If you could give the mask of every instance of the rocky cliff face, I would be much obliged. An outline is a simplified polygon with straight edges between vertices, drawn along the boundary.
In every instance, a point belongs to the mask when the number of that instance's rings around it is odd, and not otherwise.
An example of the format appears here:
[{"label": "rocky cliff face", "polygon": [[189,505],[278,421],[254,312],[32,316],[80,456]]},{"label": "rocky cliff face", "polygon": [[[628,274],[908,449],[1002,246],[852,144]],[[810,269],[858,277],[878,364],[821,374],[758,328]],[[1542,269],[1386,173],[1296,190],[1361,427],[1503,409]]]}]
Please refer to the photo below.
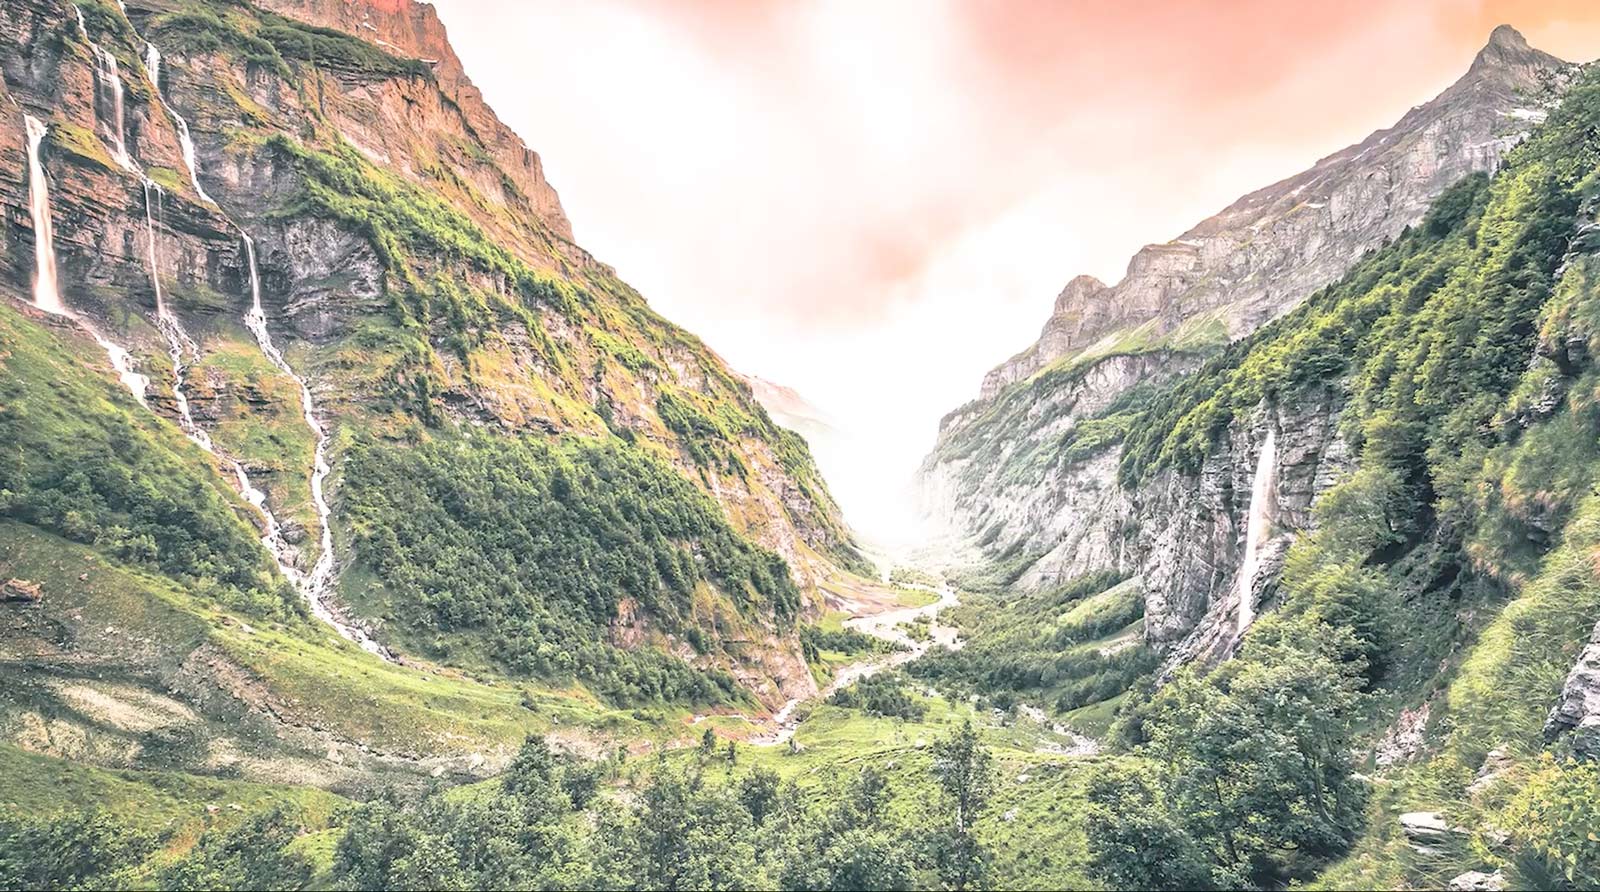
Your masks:
[{"label": "rocky cliff face", "polygon": [[1583,649],[1563,684],[1560,695],[1546,722],[1545,735],[1552,738],[1571,733],[1573,747],[1578,754],[1590,759],[1600,759],[1600,623],[1597,623],[1589,641]]},{"label": "rocky cliff face", "polygon": [[1166,336],[1203,317],[1231,340],[1286,312],[1323,284],[1333,280],[1362,255],[1418,221],[1441,190],[1470,172],[1493,170],[1507,150],[1524,136],[1530,123],[1541,120],[1569,64],[1530,47],[1514,28],[1498,27],[1464,76],[1436,98],[1411,110],[1392,127],[1323,159],[1305,172],[1252,193],[1168,243],[1147,246],[1130,260],[1125,279],[1110,287],[1087,275],[1073,279],[1060,294],[1038,342],[987,374],[980,395],[985,400],[1076,352],[1092,352],[1098,342],[1125,330],[1147,325],[1143,336]]},{"label": "rocky cliff face", "polygon": [[[402,442],[438,431],[482,430],[509,437],[570,436],[612,441],[666,460],[713,498],[738,533],[783,556],[803,591],[820,574],[860,560],[802,438],[775,426],[742,380],[696,338],[656,315],[638,294],[578,246],[536,154],[493,115],[467,77],[431,7],[414,2],[268,2],[260,4],[83,1],[77,10],[65,0],[22,0],[0,6],[0,129],[0,201],[6,208],[0,287],[27,314],[38,236],[30,221],[23,113],[48,124],[41,158],[49,181],[64,301],[131,351],[137,370],[149,376],[151,408],[174,423],[182,422],[173,387],[181,370],[193,417],[217,447],[219,469],[237,459],[283,524],[289,563],[310,574],[322,555],[321,519],[306,484],[317,444],[307,429],[299,384],[264,356],[246,325],[255,273],[266,325],[291,366],[305,379],[319,420],[330,432],[332,540],[340,569],[356,562],[338,491],[345,451],[356,437]],[[774,702],[815,687],[793,639],[768,619],[755,621],[761,644],[692,660],[722,666]],[[158,303],[192,343],[175,371]],[[619,625],[667,623],[645,610]],[[95,58],[94,45],[115,61],[116,78]],[[728,592],[749,611],[750,592]]]},{"label": "rocky cliff face", "polygon": [[[1123,524],[1134,531],[1133,566],[1143,577],[1147,590],[1146,640],[1168,652],[1167,666],[1226,655],[1248,626],[1239,624],[1242,596],[1250,598],[1249,617],[1271,604],[1284,554],[1296,535],[1313,527],[1312,508],[1317,497],[1350,470],[1345,444],[1338,432],[1340,397],[1329,389],[1282,406],[1260,406],[1242,423],[1231,426],[1196,475],[1165,470],[1140,489]],[[1241,586],[1242,556],[1253,506],[1267,520],[1267,537],[1259,549],[1255,576]],[[1266,505],[1251,506],[1253,477],[1264,470],[1273,482]],[[1275,459],[1263,470],[1260,452],[1269,432],[1276,440]]]},{"label": "rocky cliff face", "polygon": [[[440,96],[455,108],[477,143],[485,149],[492,164],[467,164],[456,169],[477,172],[473,182],[482,195],[515,212],[530,214],[560,239],[572,243],[571,227],[554,189],[545,178],[539,156],[496,116],[471,81],[449,42],[445,29],[431,4],[406,0],[264,0],[259,6],[288,17],[352,35],[397,55],[421,60],[431,68]],[[356,129],[346,134],[354,143],[373,153],[391,154],[383,139],[369,145],[363,138],[359,120]],[[496,181],[501,172],[510,182]],[[398,154],[408,154],[402,147]]]},{"label": "rocky cliff face", "polygon": [[[981,398],[945,416],[937,445],[919,471],[924,511],[947,527],[951,539],[997,565],[1008,581],[1031,592],[1107,566],[1140,575],[1147,592],[1146,638],[1178,660],[1227,652],[1237,639],[1238,571],[1257,453],[1269,428],[1278,436],[1278,486],[1269,512],[1277,534],[1262,552],[1262,568],[1271,571],[1293,532],[1307,528],[1314,498],[1344,471],[1344,446],[1336,433],[1339,401],[1331,393],[1315,400],[1258,407],[1248,424],[1236,421],[1216,439],[1198,474],[1163,472],[1131,489],[1118,480],[1120,440],[1143,407],[1160,398],[1170,380],[1194,369],[1229,343],[1293,308],[1364,256],[1418,221],[1445,188],[1471,172],[1492,170],[1559,95],[1573,67],[1529,47],[1516,31],[1501,26],[1457,83],[1395,124],[1283,181],[1251,194],[1169,243],[1147,247],[1131,260],[1126,278],[1110,287],[1086,275],[1073,279],[1059,296],[1038,343],[988,374]],[[1255,599],[1270,598],[1271,572],[1264,572]]]}]

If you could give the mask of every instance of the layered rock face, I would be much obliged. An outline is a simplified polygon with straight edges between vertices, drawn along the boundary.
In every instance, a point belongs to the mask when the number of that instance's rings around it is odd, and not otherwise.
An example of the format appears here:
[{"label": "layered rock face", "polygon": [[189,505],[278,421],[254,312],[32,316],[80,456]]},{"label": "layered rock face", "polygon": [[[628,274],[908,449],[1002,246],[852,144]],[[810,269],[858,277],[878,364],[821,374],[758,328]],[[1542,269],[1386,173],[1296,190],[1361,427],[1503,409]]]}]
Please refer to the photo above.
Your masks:
[{"label": "layered rock face", "polygon": [[1590,639],[1564,682],[1559,699],[1549,715],[1545,727],[1546,736],[1552,738],[1568,733],[1572,733],[1572,745],[1579,754],[1591,759],[1600,759],[1600,623],[1597,623]]},{"label": "layered rock face", "polygon": [[[406,0],[264,0],[259,5],[274,12],[318,26],[330,28],[361,38],[398,55],[421,60],[431,67],[440,93],[459,110],[461,117],[497,167],[515,185],[515,192],[483,176],[476,184],[485,196],[513,210],[529,210],[550,232],[571,243],[572,229],[554,188],[546,181],[539,156],[496,116],[471,81],[449,42],[445,29],[432,5]],[[346,134],[359,143],[361,131]]]},{"label": "layered rock face", "polygon": [[1568,63],[1530,47],[1514,28],[1497,27],[1465,76],[1433,100],[1413,109],[1392,127],[1323,159],[1307,171],[1250,194],[1168,243],[1147,246],[1130,260],[1125,278],[1112,287],[1086,275],[1073,279],[1060,294],[1038,342],[990,372],[983,381],[982,400],[1074,353],[1092,350],[1097,341],[1119,330],[1150,324],[1152,335],[1168,334],[1202,314],[1214,313],[1231,340],[1290,310],[1317,288],[1336,278],[1360,256],[1418,221],[1441,190],[1470,172],[1494,170],[1506,150],[1522,138],[1531,122],[1539,121]]},{"label": "layered rock face", "polygon": [[1257,453],[1269,429],[1277,432],[1279,485],[1269,508],[1276,535],[1262,551],[1255,600],[1270,598],[1275,565],[1293,532],[1307,528],[1314,499],[1345,471],[1344,446],[1337,434],[1338,402],[1333,396],[1257,410],[1249,424],[1235,422],[1216,442],[1198,474],[1163,472],[1131,489],[1118,480],[1121,429],[1174,378],[1194,369],[1225,345],[1292,309],[1377,247],[1421,220],[1434,198],[1467,173],[1492,170],[1561,93],[1573,66],[1531,48],[1512,28],[1501,26],[1458,82],[1396,123],[1293,177],[1246,196],[1170,243],[1147,247],[1131,260],[1126,278],[1111,287],[1088,276],[1074,278],[1060,294],[1038,343],[988,374],[981,397],[944,417],[938,443],[919,471],[923,511],[946,528],[957,553],[996,562],[1017,587],[1030,592],[1109,566],[1140,575],[1147,592],[1146,637],[1173,661],[1224,653],[1237,639],[1238,575]]},{"label": "layered rock face", "polygon": [[[1132,564],[1144,578],[1147,593],[1146,638],[1153,645],[1169,651],[1167,666],[1225,655],[1245,629],[1238,623],[1242,595],[1251,598],[1250,616],[1269,606],[1285,552],[1296,533],[1311,528],[1314,500],[1349,470],[1346,447],[1338,432],[1339,396],[1330,390],[1288,405],[1258,408],[1247,423],[1234,424],[1194,476],[1166,469],[1151,480],[1129,501],[1130,515],[1119,520],[1133,535]],[[1240,580],[1252,499],[1252,484],[1269,431],[1276,439],[1276,458],[1265,471],[1273,481],[1267,505],[1258,506],[1269,528],[1247,593]]]}]

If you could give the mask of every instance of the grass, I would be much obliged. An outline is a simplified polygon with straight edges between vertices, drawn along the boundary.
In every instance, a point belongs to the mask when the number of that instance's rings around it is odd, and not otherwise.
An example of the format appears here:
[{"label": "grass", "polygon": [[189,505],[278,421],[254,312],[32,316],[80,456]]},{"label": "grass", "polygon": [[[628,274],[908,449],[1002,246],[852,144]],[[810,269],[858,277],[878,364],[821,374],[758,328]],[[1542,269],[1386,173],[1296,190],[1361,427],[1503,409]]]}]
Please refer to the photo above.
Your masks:
[{"label": "grass", "polygon": [[[489,758],[507,754],[529,733],[552,733],[580,743],[613,738],[663,740],[675,733],[664,717],[637,718],[631,713],[605,709],[581,691],[545,689],[495,678],[476,678],[437,667],[386,664],[336,635],[331,628],[312,622],[271,623],[242,617],[200,603],[162,577],[115,566],[90,550],[10,521],[0,521],[0,572],[40,582],[46,594],[38,619],[41,629],[64,628],[77,651],[113,657],[116,674],[165,694],[164,678],[198,647],[210,645],[243,670],[246,687],[273,701],[288,719],[384,750],[426,756],[481,754]],[[19,663],[0,667],[0,677],[21,678]],[[36,659],[25,665],[48,669],[49,659]],[[95,678],[108,677],[104,667]]]},{"label": "grass", "polygon": [[920,608],[937,602],[941,596],[936,592],[932,591],[894,586],[897,604],[902,607],[913,608]]},{"label": "grass", "polygon": [[313,788],[252,783],[170,771],[112,770],[31,753],[10,744],[0,743],[0,775],[8,779],[0,788],[0,811],[32,817],[98,809],[152,831],[171,833],[179,843],[191,842],[207,828],[234,824],[243,814],[272,805],[285,805],[302,814],[309,826],[323,825],[347,799]]},{"label": "grass", "polygon": [[1062,721],[1068,727],[1079,733],[1092,738],[1104,738],[1115,718],[1117,710],[1128,697],[1128,693],[1124,692],[1113,697],[1063,713]]}]

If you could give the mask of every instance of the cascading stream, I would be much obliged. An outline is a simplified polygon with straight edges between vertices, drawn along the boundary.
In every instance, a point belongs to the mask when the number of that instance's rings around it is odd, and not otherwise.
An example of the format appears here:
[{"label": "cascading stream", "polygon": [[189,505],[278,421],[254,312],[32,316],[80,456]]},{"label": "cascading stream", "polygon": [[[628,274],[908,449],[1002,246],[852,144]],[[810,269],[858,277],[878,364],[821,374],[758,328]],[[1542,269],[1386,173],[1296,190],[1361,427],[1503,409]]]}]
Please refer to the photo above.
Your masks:
[{"label": "cascading stream", "polygon": [[158,327],[168,343],[174,378],[172,390],[181,428],[190,439],[207,451],[215,454],[216,450],[208,432],[195,423],[185,389],[187,368],[184,362],[185,349],[196,356],[200,355],[198,347],[166,304],[160,281],[152,197],[159,203],[163,193],[158,185],[147,179],[143,183],[147,229],[147,258],[156,302]]},{"label": "cascading stream", "polygon": [[134,370],[133,359],[127,350],[109,340],[91,323],[66,307],[59,292],[53,228],[47,181],[40,157],[41,144],[48,131],[45,123],[30,115],[25,115],[28,157],[30,212],[35,235],[36,269],[33,293],[34,305],[42,311],[69,319],[87,332],[106,353],[121,382],[141,405],[147,405],[145,395],[149,380]]},{"label": "cascading stream", "polygon": [[1238,576],[1239,609],[1238,614],[1238,634],[1243,635],[1255,618],[1254,584],[1258,569],[1260,545],[1271,537],[1271,520],[1269,514],[1275,495],[1276,469],[1275,431],[1269,428],[1259,455],[1252,485],[1252,493],[1248,516],[1244,554]]},{"label": "cascading stream", "polygon": [[[325,458],[330,437],[319,420],[308,382],[296,373],[271,340],[261,300],[261,288],[253,240],[235,223],[246,247],[253,304],[244,321],[264,353],[279,370],[293,379],[300,390],[302,415],[315,440],[313,466],[309,481],[313,504],[318,516],[320,532],[318,557],[310,573],[302,574],[290,561],[296,551],[285,542],[281,526],[271,512],[264,493],[251,485],[242,466],[234,460],[232,464],[246,498],[261,511],[268,528],[263,540],[283,573],[300,589],[315,616],[334,626],[341,635],[381,658],[392,661],[392,655],[364,631],[339,620],[328,600],[328,590],[336,567],[331,528],[331,509],[325,497],[324,482],[331,470]],[[154,44],[146,40],[144,63],[155,94],[174,123],[179,139],[182,156],[197,194],[205,203],[220,208],[200,184],[197,155],[187,122],[166,100],[160,86],[162,55]],[[187,400],[181,393],[183,378],[180,341],[191,344],[172,315],[167,311],[157,282],[158,311],[172,345],[175,379],[175,397],[187,430],[205,448],[214,451],[209,438],[190,418]],[[147,224],[151,225],[151,262],[153,279],[155,275],[154,235],[149,213],[149,184],[147,188]]]},{"label": "cascading stream", "polygon": [[293,581],[298,576],[290,561],[294,551],[283,537],[281,525],[271,511],[265,493],[254,485],[241,462],[218,451],[208,432],[194,420],[184,387],[187,368],[183,361],[185,347],[198,356],[198,347],[183,329],[178,319],[168,308],[160,285],[155,222],[151,198],[153,193],[159,203],[162,192],[156,184],[146,179],[144,186],[148,244],[147,251],[153,288],[155,292],[159,326],[167,340],[174,373],[173,395],[179,415],[180,426],[188,437],[204,450],[226,462],[232,470],[241,495],[261,514],[265,529],[262,541],[282,573]]},{"label": "cascading stream", "polygon": [[302,589],[315,615],[334,626],[345,636],[366,650],[390,661],[393,656],[362,630],[341,622],[328,603],[328,588],[334,575],[335,559],[331,528],[331,510],[325,498],[324,482],[331,469],[326,460],[326,451],[330,438],[317,416],[313,396],[305,379],[295,372],[271,339],[261,298],[261,285],[253,239],[241,229],[248,262],[252,301],[251,309],[246,317],[246,325],[254,335],[263,353],[280,371],[294,380],[300,391],[302,415],[315,440],[313,471],[310,480],[312,499],[319,518],[320,538],[318,558],[310,574],[293,576]]},{"label": "cascading stream", "polygon": [[174,123],[179,139],[182,157],[190,174],[192,184],[198,196],[208,204],[215,206],[216,202],[207,194],[199,181],[195,147],[186,121],[165,99],[160,87],[160,76],[162,57],[158,48],[147,40],[144,62],[150,82],[154,88],[155,94]]}]

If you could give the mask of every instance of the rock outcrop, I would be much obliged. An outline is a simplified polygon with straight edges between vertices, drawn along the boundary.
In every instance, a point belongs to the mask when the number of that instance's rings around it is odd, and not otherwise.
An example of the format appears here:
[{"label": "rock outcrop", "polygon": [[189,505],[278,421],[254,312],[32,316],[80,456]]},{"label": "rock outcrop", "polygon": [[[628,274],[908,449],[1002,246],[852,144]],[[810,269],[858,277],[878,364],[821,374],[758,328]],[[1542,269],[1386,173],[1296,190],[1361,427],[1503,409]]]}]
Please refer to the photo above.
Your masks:
[{"label": "rock outcrop", "polygon": [[[493,161],[493,167],[484,166],[474,181],[484,195],[512,210],[530,209],[549,230],[570,243],[573,239],[571,227],[554,188],[545,178],[540,157],[498,118],[471,81],[449,41],[447,32],[432,5],[411,0],[262,0],[258,5],[287,17],[350,34],[398,55],[419,59],[431,67],[443,97],[459,110],[465,124]],[[384,150],[387,140],[369,146],[366,151]],[[494,179],[502,172],[509,181],[509,186]],[[469,165],[457,169],[476,170],[480,165]],[[350,135],[359,142],[361,130]]]},{"label": "rock outcrop", "polygon": [[1545,726],[1546,736],[1553,738],[1570,733],[1574,751],[1588,759],[1600,758],[1600,623],[1597,623],[1590,639],[1564,682],[1559,699],[1552,709]]}]

